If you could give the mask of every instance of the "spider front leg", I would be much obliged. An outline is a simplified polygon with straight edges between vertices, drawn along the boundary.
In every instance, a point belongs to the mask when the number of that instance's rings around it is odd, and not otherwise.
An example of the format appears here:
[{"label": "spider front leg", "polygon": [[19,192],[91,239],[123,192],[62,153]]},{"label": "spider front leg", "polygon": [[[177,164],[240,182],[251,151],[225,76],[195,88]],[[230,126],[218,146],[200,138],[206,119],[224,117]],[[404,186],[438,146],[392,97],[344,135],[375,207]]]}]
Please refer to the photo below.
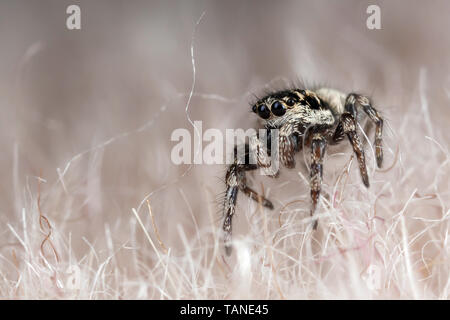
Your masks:
[{"label": "spider front leg", "polygon": [[295,130],[295,123],[288,123],[280,128],[278,143],[279,143],[279,154],[280,162],[287,168],[294,168],[296,163],[294,157],[296,152],[300,151],[302,145],[301,143],[300,132]]},{"label": "spider front leg", "polygon": [[273,204],[267,199],[259,194],[249,187],[247,186],[245,174],[246,171],[254,170],[258,168],[258,166],[254,164],[250,164],[249,146],[246,143],[245,148],[245,154],[242,160],[238,160],[239,158],[235,148],[235,162],[228,167],[225,180],[226,186],[225,198],[223,207],[224,217],[223,229],[224,233],[224,241],[226,254],[229,256],[232,250],[231,242],[232,234],[232,219],[235,213],[238,191],[240,190],[252,199],[261,203],[265,208],[273,209]]},{"label": "spider front leg", "polygon": [[[317,207],[319,202],[322,182],[323,170],[323,159],[325,154],[326,148],[327,143],[325,138],[322,133],[315,133],[312,135],[311,146],[311,151],[310,180],[311,198],[312,202],[310,214],[313,216]],[[317,218],[313,223],[313,229],[316,230],[318,225]]]}]

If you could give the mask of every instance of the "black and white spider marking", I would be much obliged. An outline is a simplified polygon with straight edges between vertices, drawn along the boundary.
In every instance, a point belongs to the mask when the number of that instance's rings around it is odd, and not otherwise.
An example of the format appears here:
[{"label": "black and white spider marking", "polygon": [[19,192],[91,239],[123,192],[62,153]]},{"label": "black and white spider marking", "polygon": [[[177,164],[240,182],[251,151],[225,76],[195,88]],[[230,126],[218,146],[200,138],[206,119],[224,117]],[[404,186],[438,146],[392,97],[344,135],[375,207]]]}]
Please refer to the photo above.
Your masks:
[{"label": "black and white spider marking", "polygon": [[[357,131],[358,124],[368,116],[375,125],[375,151],[377,166],[381,167],[383,159],[382,140],[383,121],[378,112],[372,107],[368,97],[353,93],[346,95],[336,90],[327,88],[322,88],[314,91],[299,89],[279,91],[269,95],[259,100],[252,106],[252,110],[262,119],[264,129],[278,129],[278,137],[279,159],[282,165],[288,168],[295,168],[295,162],[294,155],[304,147],[310,147],[311,153],[310,175],[311,205],[310,214],[313,215],[318,205],[322,181],[323,160],[327,145],[339,144],[346,135],[358,160],[362,180],[365,186],[369,188],[369,182],[365,159],[364,149]],[[225,199],[223,206],[224,220],[223,227],[225,248],[227,255],[231,255],[232,218],[235,213],[237,196],[239,190],[256,201],[260,201],[263,206],[273,210],[273,204],[263,196],[259,195],[246,184],[246,171],[270,167],[270,148],[269,143],[263,144],[258,135],[249,139],[249,143],[245,145],[245,154],[243,159],[235,154],[234,163],[228,166],[225,179],[226,187]],[[255,164],[249,163],[250,155],[254,156],[256,160]],[[317,219],[314,219],[313,228],[317,229]],[[272,172],[275,177],[278,172]]]}]

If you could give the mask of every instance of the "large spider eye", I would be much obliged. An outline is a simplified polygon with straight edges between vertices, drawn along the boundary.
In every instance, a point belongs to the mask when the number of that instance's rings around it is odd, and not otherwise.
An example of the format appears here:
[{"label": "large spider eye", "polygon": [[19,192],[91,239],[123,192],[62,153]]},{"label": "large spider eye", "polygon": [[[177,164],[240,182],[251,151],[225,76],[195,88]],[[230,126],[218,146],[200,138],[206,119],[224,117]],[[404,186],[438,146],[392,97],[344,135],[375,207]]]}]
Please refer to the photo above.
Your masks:
[{"label": "large spider eye", "polygon": [[258,114],[261,118],[266,119],[268,119],[270,116],[270,111],[268,107],[264,104],[258,106]]},{"label": "large spider eye", "polygon": [[280,102],[278,101],[276,101],[272,104],[271,109],[272,113],[277,116],[281,116],[285,114],[286,110],[285,106]]},{"label": "large spider eye", "polygon": [[255,114],[257,112],[257,108],[256,105],[253,105],[252,110]]},{"label": "large spider eye", "polygon": [[291,97],[289,97],[286,102],[287,105],[289,106],[293,106],[297,101],[295,98]]}]

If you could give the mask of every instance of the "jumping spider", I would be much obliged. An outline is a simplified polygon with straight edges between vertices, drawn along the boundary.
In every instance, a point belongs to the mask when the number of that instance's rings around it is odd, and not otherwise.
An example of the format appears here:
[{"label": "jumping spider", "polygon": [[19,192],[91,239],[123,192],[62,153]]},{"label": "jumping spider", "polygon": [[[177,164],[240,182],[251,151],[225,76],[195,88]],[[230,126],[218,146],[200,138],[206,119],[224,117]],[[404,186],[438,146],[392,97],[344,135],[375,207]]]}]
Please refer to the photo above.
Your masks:
[{"label": "jumping spider", "polygon": [[[318,204],[321,189],[323,160],[327,144],[337,144],[347,136],[352,146],[358,162],[362,180],[365,186],[369,188],[369,183],[363,147],[357,131],[358,124],[367,116],[375,125],[375,151],[377,166],[381,167],[383,159],[382,140],[383,121],[379,114],[372,106],[368,97],[353,93],[346,95],[334,89],[322,88],[314,91],[298,89],[279,91],[258,100],[252,107],[252,111],[262,119],[264,129],[278,129],[278,150],[280,162],[287,168],[295,168],[295,162],[294,155],[301,150],[303,146],[311,147],[310,186],[311,204],[310,213],[312,217]],[[224,218],[223,226],[225,247],[227,255],[231,254],[232,219],[235,211],[238,189],[254,200],[259,201],[265,207],[273,210],[273,203],[247,186],[245,172],[270,166],[270,149],[269,142],[264,145],[257,134],[245,144],[244,158],[236,156],[236,150],[233,164],[228,166],[225,179],[226,190],[223,208]],[[255,156],[256,164],[250,164],[249,155]],[[317,218],[313,223],[313,229],[317,229]],[[278,172],[274,172],[273,176],[277,176]]]}]

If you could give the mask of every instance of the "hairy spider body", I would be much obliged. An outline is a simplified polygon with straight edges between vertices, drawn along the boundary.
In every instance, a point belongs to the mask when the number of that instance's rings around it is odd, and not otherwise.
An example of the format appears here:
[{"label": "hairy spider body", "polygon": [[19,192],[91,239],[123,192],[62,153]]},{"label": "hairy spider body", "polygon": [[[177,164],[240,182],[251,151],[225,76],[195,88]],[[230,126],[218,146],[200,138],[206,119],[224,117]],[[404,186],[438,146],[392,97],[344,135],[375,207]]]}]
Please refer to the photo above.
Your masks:
[{"label": "hairy spider body", "polygon": [[[310,147],[311,152],[310,175],[310,188],[311,204],[310,213],[312,218],[319,204],[322,181],[323,161],[327,146],[339,143],[347,136],[358,161],[360,172],[364,186],[369,187],[369,180],[366,166],[363,146],[357,130],[359,124],[367,116],[375,125],[375,153],[377,166],[381,167],[383,159],[382,142],[383,121],[380,115],[372,106],[368,97],[353,93],[346,95],[336,90],[327,88],[322,88],[314,91],[301,89],[278,91],[258,100],[252,107],[252,111],[262,119],[264,128],[270,133],[270,129],[278,129],[278,150],[279,160],[284,167],[295,168],[295,154],[305,147]],[[265,145],[258,135],[251,137],[245,147],[244,155],[237,155],[235,147],[235,154],[234,163],[228,166],[225,180],[226,190],[223,209],[224,217],[223,227],[225,248],[228,256],[231,252],[232,219],[235,212],[237,197],[239,190],[251,198],[269,209],[273,209],[273,203],[253,190],[246,184],[246,171],[254,170],[259,168],[266,169],[271,166],[270,151],[270,134]],[[313,229],[317,228],[317,219],[313,219]],[[252,164],[250,160],[251,156],[255,157],[256,163]],[[279,171],[269,173],[275,178]]]}]

